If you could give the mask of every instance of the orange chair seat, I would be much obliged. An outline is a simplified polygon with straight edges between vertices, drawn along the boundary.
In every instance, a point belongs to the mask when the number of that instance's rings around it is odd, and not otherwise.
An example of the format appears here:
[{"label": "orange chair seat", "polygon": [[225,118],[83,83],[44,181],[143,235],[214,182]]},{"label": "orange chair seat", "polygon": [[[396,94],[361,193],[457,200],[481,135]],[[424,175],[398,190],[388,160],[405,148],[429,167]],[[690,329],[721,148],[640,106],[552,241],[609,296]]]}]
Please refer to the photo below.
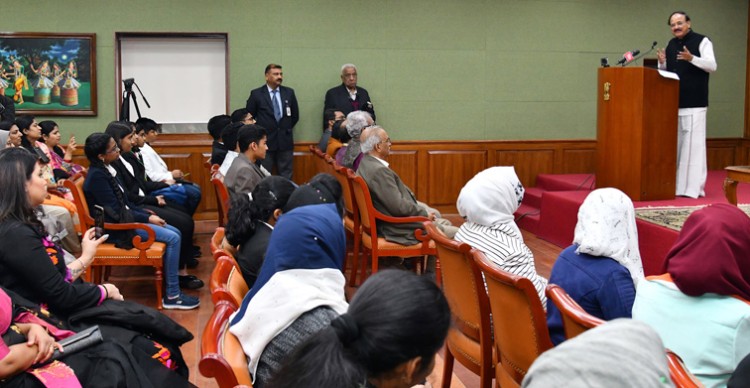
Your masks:
[{"label": "orange chair seat", "polygon": [[[384,237],[378,237],[377,242],[377,247],[379,251],[383,251],[414,250],[419,250],[422,246],[421,242],[416,244],[407,246],[387,241]],[[362,243],[366,248],[371,249],[372,247],[372,240],[371,236],[366,233],[362,233]],[[428,245],[429,249],[433,250],[436,248],[433,240],[430,240]],[[411,256],[416,256],[413,252],[408,255]]]},{"label": "orange chair seat", "polygon": [[[481,347],[477,339],[471,339],[463,333],[457,330],[450,330],[446,339],[446,344],[451,350],[454,355],[459,354],[470,361],[477,366],[481,365]],[[478,373],[479,368],[476,369],[475,373]]]},{"label": "orange chair seat", "polygon": [[[133,248],[129,250],[126,250],[115,247],[115,245],[110,243],[103,243],[98,248],[96,254],[96,258],[111,259],[138,259],[140,254],[140,250]],[[166,249],[166,245],[164,243],[156,242],[145,251],[147,258],[161,261]]]}]

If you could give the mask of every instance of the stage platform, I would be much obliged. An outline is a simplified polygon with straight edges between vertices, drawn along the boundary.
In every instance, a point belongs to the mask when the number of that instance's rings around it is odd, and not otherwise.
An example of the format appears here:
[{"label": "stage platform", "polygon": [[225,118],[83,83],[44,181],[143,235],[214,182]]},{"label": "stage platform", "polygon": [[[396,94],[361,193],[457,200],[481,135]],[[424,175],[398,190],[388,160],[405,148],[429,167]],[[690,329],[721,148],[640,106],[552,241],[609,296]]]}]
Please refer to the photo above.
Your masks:
[{"label": "stage platform", "polygon": [[[541,238],[563,248],[569,246],[573,239],[578,209],[588,194],[596,187],[595,176],[591,174],[566,174],[562,175],[540,174],[537,178],[536,187],[527,188],[522,204],[515,215],[519,227],[535,234]],[[655,224],[638,219],[637,222],[640,250],[646,276],[663,273],[663,263],[668,251],[678,236],[678,232]],[[679,197],[673,200],[651,201],[638,201],[633,203],[636,208],[649,207],[668,207],[698,206],[714,203],[727,203],[723,189],[723,182],[726,175],[725,171],[708,171],[705,197],[695,199]],[[750,185],[740,183],[737,190],[738,203],[750,203]]]}]

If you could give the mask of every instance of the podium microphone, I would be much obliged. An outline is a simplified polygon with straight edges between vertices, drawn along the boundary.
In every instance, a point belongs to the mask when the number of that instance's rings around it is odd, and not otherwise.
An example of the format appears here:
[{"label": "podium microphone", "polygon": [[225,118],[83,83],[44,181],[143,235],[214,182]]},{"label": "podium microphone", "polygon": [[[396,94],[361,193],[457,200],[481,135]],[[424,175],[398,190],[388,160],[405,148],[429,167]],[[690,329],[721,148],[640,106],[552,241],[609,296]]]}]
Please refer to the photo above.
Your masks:
[{"label": "podium microphone", "polygon": [[635,50],[626,52],[623,56],[617,63],[617,65],[621,65],[624,66],[628,63],[632,61],[639,53],[640,55],[640,50],[636,49]]},{"label": "podium microphone", "polygon": [[658,44],[657,41],[653,41],[651,48],[646,52],[634,58],[633,61],[636,61],[641,58],[647,55],[653,51],[657,45]]}]

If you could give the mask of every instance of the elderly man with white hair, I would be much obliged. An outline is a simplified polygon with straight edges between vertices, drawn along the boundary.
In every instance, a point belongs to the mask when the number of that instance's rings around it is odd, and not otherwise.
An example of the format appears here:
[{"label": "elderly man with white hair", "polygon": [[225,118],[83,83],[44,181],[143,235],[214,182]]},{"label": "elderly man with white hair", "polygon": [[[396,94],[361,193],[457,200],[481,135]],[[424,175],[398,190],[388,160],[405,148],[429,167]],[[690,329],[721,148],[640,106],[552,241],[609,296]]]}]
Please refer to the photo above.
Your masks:
[{"label": "elderly man with white hair", "polygon": [[369,113],[374,121],[376,117],[374,107],[367,90],[357,86],[357,68],[354,64],[348,63],[341,66],[341,76],[342,84],[328,90],[325,96],[324,111],[327,109],[333,109],[341,111],[346,115],[355,111],[365,111]]},{"label": "elderly man with white hair", "polygon": [[[421,216],[430,218],[446,236],[452,239],[457,230],[448,220],[442,219],[437,211],[418,201],[413,193],[401,180],[397,173],[389,168],[388,158],[390,154],[391,140],[386,131],[382,127],[374,126],[365,130],[361,137],[362,142],[361,149],[364,155],[356,173],[361,176],[368,185],[374,206],[379,212],[392,217]],[[420,223],[394,224],[383,222],[378,224],[378,233],[388,241],[404,245],[410,245],[418,243],[413,230],[423,227]]]}]

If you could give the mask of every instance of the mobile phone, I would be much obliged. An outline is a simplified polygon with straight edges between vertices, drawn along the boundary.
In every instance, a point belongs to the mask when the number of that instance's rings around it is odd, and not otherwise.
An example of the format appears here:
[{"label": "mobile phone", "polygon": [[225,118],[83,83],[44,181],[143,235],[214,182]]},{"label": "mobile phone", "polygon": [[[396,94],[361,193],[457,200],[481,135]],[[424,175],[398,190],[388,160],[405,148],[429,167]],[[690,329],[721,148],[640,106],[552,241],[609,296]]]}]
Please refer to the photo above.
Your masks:
[{"label": "mobile phone", "polygon": [[105,233],[104,226],[104,211],[103,207],[98,205],[93,205],[96,211],[95,220],[95,238],[98,239],[102,237]]}]

